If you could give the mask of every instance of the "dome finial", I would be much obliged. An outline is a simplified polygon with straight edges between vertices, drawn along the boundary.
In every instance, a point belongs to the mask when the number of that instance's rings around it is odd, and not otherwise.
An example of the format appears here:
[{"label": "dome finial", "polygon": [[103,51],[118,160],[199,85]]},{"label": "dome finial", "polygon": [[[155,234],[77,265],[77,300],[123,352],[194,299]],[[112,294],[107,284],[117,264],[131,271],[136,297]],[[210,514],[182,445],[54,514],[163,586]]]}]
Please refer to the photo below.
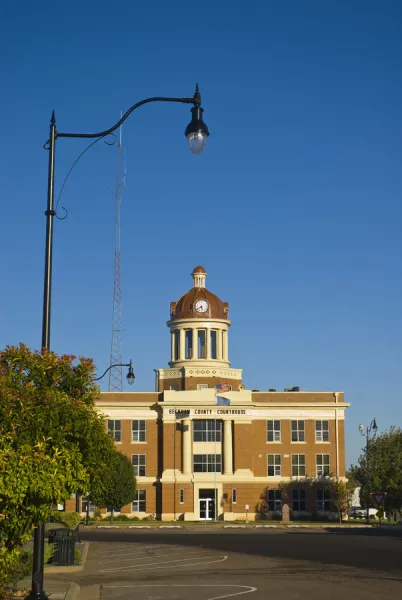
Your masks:
[{"label": "dome finial", "polygon": [[206,280],[207,274],[203,266],[196,266],[193,271],[192,273],[193,279],[193,287],[196,288],[206,288]]}]

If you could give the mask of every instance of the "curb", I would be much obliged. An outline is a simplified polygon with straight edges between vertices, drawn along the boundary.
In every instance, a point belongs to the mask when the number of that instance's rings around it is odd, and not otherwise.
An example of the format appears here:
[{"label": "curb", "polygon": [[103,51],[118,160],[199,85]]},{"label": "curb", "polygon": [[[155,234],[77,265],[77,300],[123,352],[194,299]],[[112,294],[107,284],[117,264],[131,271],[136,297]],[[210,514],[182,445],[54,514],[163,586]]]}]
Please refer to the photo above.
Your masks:
[{"label": "curb", "polygon": [[81,587],[76,583],[75,582],[71,582],[69,586],[68,590],[65,596],[64,600],[77,600],[79,597],[81,591]]},{"label": "curb", "polygon": [[[84,586],[81,588],[80,593],[79,599],[86,600],[100,600],[100,595],[101,585],[99,584],[93,584],[95,585]],[[65,600],[71,600],[66,597]]]},{"label": "curb", "polygon": [[52,574],[65,573],[73,573],[82,571],[84,569],[89,549],[89,542],[81,542],[84,547],[83,548],[81,557],[81,561],[79,565],[63,566],[59,566],[45,565],[45,574],[52,577]]},{"label": "curb", "polygon": [[[372,525],[355,524],[357,525],[321,524],[312,525],[298,524],[256,524],[225,524],[227,525],[222,524],[212,526],[216,529],[237,528],[247,529],[268,528],[276,528],[280,529],[297,528],[322,529],[331,529],[354,530],[376,528]],[[117,525],[113,526],[96,526],[92,528],[92,531],[100,529],[178,529],[192,529],[192,526],[178,525],[160,525],[156,526],[136,525]],[[203,524],[196,526],[193,529],[202,531]]]}]

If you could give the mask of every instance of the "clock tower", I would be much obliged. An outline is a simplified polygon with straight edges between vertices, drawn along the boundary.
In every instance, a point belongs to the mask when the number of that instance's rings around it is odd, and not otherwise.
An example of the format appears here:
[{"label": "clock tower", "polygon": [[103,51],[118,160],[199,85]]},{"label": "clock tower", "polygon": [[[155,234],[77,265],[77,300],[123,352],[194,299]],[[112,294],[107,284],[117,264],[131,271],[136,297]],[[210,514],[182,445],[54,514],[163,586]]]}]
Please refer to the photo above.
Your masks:
[{"label": "clock tower", "polygon": [[171,340],[171,359],[169,363],[169,369],[156,369],[156,391],[174,390],[181,391],[202,389],[215,386],[220,383],[226,383],[230,385],[233,391],[242,389],[242,370],[230,368],[228,349],[228,333],[230,325],[228,303],[223,301],[206,288],[207,273],[202,266],[196,266],[192,272],[193,282],[193,287],[176,302],[171,302],[170,309],[170,320],[166,323],[170,330]]}]

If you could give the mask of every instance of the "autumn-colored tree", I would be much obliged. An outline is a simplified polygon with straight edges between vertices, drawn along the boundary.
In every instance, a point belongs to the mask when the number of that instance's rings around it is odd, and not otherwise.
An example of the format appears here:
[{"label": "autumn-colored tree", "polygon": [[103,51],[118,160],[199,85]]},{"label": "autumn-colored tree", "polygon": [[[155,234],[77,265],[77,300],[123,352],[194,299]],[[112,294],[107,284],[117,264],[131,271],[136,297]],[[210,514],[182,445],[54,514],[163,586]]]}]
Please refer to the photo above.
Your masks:
[{"label": "autumn-colored tree", "polygon": [[95,409],[94,401],[100,391],[93,381],[94,365],[90,359],[80,358],[77,362],[74,356],[58,356],[52,352],[35,352],[20,344],[20,347],[8,347],[0,353],[0,591],[7,578],[7,574],[22,544],[30,538],[32,527],[47,519],[51,504],[62,502],[76,492],[82,493],[90,490],[98,494],[103,488],[103,481],[115,452],[112,439],[106,433],[103,418]]}]

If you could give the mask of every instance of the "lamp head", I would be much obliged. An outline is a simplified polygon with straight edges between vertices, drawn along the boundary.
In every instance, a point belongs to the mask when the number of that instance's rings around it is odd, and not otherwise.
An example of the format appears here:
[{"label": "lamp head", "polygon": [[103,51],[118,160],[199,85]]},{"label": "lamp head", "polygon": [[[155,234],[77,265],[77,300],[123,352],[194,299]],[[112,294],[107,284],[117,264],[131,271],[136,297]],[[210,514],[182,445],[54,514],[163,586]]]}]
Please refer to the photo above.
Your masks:
[{"label": "lamp head", "polygon": [[374,417],[372,427],[373,431],[375,431],[376,432],[378,428],[376,423],[376,419]]},{"label": "lamp head", "polygon": [[365,425],[361,424],[359,426],[359,430],[362,434],[364,431],[364,426]]},{"label": "lamp head", "polygon": [[127,376],[127,380],[129,385],[133,385],[135,378],[134,372],[132,366],[132,362],[130,359],[129,370]]},{"label": "lamp head", "polygon": [[204,122],[202,116],[204,111],[201,105],[201,97],[199,91],[198,85],[197,83],[194,98],[194,106],[191,110],[192,116],[192,120],[186,128],[185,132],[191,152],[194,154],[199,154],[204,150],[209,132],[208,128]]}]

